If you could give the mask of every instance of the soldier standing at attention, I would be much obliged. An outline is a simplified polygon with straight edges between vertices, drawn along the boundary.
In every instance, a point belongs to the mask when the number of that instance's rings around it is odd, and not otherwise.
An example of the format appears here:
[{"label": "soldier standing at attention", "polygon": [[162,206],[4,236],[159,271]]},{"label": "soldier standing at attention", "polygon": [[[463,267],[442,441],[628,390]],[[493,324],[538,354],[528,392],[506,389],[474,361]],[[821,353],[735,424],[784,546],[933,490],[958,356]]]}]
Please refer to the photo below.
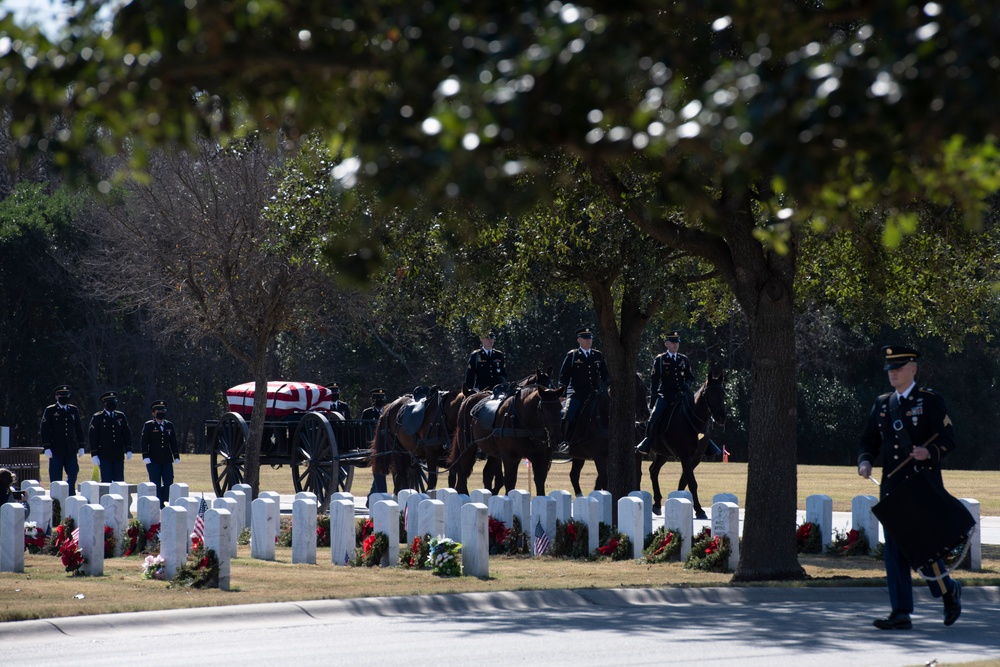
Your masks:
[{"label": "soldier standing at attention", "polygon": [[174,425],[166,419],[167,410],[164,401],[156,401],[150,406],[153,418],[144,424],[140,438],[144,464],[146,464],[149,480],[157,486],[157,495],[163,508],[169,499],[169,490],[173,482],[173,465],[180,462]]},{"label": "soldier standing at attention", "polygon": [[[365,421],[377,422],[380,416],[385,403],[386,393],[384,389],[380,388],[371,390],[370,394],[372,405],[364,410],[361,415],[361,419]],[[373,474],[373,482],[369,492],[369,496],[373,493],[387,493],[387,482],[386,475],[382,474]],[[373,508],[369,507],[370,512]],[[372,432],[374,432],[374,426]]]},{"label": "soldier standing at attention", "polygon": [[[928,475],[932,485],[943,489],[940,460],[955,447],[952,424],[943,398],[933,391],[917,386],[915,379],[919,353],[911,348],[899,346],[884,346],[882,352],[889,383],[895,390],[877,397],[862,433],[858,461],[859,476],[870,478],[874,459],[881,454],[883,471],[879,494],[883,499],[910,476],[916,474]],[[910,564],[896,542],[886,533],[884,557],[891,608],[890,616],[873,621],[876,628],[887,630],[904,630],[912,628],[913,594]],[[939,560],[921,569],[933,597],[944,598],[944,625],[951,626],[961,614],[961,584],[946,575],[943,563]],[[921,518],[918,513],[911,518],[918,526]]]},{"label": "soldier standing at attention", "polygon": [[111,390],[102,395],[101,399],[105,407],[102,411],[95,413],[92,417],[89,428],[89,443],[93,464],[100,467],[102,484],[116,481],[124,481],[124,459],[132,460],[132,448],[131,431],[124,413],[117,410],[117,393]]},{"label": "soldier standing at attention", "polygon": [[504,354],[499,350],[494,349],[496,335],[493,331],[480,337],[481,347],[471,353],[468,362],[464,385],[470,392],[489,390],[499,383],[505,383],[507,379]]},{"label": "soldier standing at attention", "polygon": [[346,402],[340,401],[340,389],[338,383],[333,383],[325,387],[331,391],[331,410],[339,413],[343,416],[345,420],[352,420],[350,407]]},{"label": "soldier standing at attention", "polygon": [[659,355],[654,359],[650,383],[651,414],[647,423],[646,436],[636,448],[636,453],[648,454],[656,426],[663,415],[679,397],[691,394],[691,384],[694,380],[689,359],[678,352],[680,341],[679,332],[673,331],[666,334],[664,344],[667,351]]},{"label": "soldier standing at attention", "polygon": [[75,494],[77,489],[76,484],[79,468],[78,457],[85,453],[83,428],[80,413],[77,407],[69,403],[71,389],[69,385],[60,385],[54,389],[56,402],[44,409],[40,427],[41,442],[44,449],[44,453],[49,459],[49,481],[61,481],[64,469],[71,494]]},{"label": "soldier standing at attention", "polygon": [[569,442],[575,418],[581,406],[588,398],[602,390],[606,390],[610,383],[609,372],[602,353],[598,350],[592,349],[593,341],[593,333],[589,327],[585,326],[577,330],[578,348],[570,350],[566,355],[560,369],[559,375],[560,385],[566,388],[565,395],[567,399],[563,407],[563,441],[556,448],[554,453],[558,455],[569,455]]}]

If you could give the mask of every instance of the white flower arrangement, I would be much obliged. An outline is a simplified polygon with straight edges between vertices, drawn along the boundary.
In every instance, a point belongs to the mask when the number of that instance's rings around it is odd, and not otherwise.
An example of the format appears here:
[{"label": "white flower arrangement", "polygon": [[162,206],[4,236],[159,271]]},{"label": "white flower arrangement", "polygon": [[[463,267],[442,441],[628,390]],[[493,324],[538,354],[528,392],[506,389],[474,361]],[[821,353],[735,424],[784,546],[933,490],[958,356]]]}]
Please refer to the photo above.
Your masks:
[{"label": "white flower arrangement", "polygon": [[143,578],[147,579],[166,580],[165,563],[165,559],[160,555],[153,556],[147,555],[143,564]]},{"label": "white flower arrangement", "polygon": [[461,565],[459,561],[462,545],[444,536],[437,536],[429,542],[429,560],[433,574],[444,576],[461,576]]}]

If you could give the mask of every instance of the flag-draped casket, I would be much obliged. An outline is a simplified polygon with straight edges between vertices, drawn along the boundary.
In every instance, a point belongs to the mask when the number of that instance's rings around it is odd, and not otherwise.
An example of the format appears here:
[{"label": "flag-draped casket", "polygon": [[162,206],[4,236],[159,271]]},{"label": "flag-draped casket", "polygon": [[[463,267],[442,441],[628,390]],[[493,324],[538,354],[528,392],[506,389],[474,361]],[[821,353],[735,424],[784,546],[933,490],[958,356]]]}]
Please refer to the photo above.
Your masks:
[{"label": "flag-draped casket", "polygon": [[[291,414],[316,410],[329,410],[331,406],[331,391],[323,386],[306,382],[268,381],[267,393],[266,416],[270,418],[280,418]],[[254,400],[255,383],[249,382],[227,389],[226,394],[229,411],[241,414],[249,418],[252,412]]]}]

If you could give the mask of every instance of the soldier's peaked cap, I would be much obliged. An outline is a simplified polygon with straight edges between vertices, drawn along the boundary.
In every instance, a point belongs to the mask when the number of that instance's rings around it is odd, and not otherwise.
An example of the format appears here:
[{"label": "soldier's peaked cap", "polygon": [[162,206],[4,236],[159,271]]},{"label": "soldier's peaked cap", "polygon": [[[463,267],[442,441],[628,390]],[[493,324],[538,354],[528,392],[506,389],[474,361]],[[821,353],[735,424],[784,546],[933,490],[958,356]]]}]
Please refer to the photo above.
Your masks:
[{"label": "soldier's peaked cap", "polygon": [[372,398],[381,397],[387,396],[385,390],[381,388],[378,388],[371,390],[370,395]]},{"label": "soldier's peaked cap", "polygon": [[53,391],[54,395],[71,396],[71,389],[70,385],[64,384],[56,387]]},{"label": "soldier's peaked cap", "polygon": [[910,361],[915,361],[920,355],[918,351],[912,348],[902,346],[888,345],[881,349],[884,360],[884,370],[900,368]]},{"label": "soldier's peaked cap", "polygon": [[151,411],[154,411],[158,409],[166,409],[166,403],[162,400],[157,400],[152,403],[150,407]]},{"label": "soldier's peaked cap", "polygon": [[583,326],[576,331],[577,338],[593,338],[593,332],[589,326]]},{"label": "soldier's peaked cap", "polygon": [[664,335],[664,339],[668,342],[680,342],[680,333],[677,331],[668,332]]},{"label": "soldier's peaked cap", "polygon": [[107,401],[113,399],[117,399],[117,393],[114,391],[108,391],[101,395],[100,399],[103,403],[103,401]]},{"label": "soldier's peaked cap", "polygon": [[339,385],[337,382],[326,385],[326,388],[333,394],[340,394],[340,389]]}]

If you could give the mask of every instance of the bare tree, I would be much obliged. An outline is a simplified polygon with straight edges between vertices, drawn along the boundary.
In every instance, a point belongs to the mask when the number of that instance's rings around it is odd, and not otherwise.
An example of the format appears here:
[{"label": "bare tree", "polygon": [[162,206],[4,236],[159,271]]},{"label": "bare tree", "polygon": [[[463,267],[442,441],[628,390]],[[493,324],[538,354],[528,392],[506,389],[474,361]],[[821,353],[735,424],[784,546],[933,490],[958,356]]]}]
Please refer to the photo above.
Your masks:
[{"label": "bare tree", "polygon": [[218,340],[229,354],[242,363],[256,383],[253,412],[246,454],[246,479],[257,496],[269,363],[274,342],[281,332],[294,329],[305,320],[323,316],[330,289],[330,277],[323,272],[316,250],[319,226],[331,223],[321,215],[299,216],[292,225],[286,216],[273,213],[282,157],[250,139],[224,149],[202,143],[194,152],[158,152],[152,156],[147,183],[129,182],[95,201],[92,229],[95,250],[88,262],[93,287],[127,307],[148,308],[151,322],[165,338],[182,333],[196,343],[208,337]]}]

